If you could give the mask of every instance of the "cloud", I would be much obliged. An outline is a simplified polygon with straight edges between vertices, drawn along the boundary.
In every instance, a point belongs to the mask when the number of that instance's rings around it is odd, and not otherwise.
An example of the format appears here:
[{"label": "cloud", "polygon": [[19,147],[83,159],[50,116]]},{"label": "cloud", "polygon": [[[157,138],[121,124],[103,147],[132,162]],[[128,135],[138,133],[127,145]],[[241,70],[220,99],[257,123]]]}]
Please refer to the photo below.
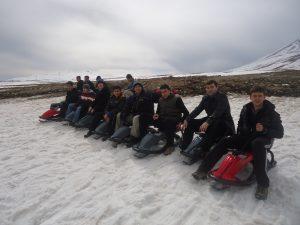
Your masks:
[{"label": "cloud", "polygon": [[1,17],[0,28],[0,79],[9,77],[24,76],[35,74],[58,74],[82,73],[88,70],[108,76],[113,75],[119,76],[127,73],[140,74],[184,73],[212,71],[221,71],[245,64],[277,49],[299,37],[300,17],[298,11],[300,4],[297,0],[278,1],[280,0],[264,1],[254,0],[250,2],[245,0],[236,1],[232,0],[222,1],[195,0],[185,1],[178,0],[152,1],[139,0],[125,1],[68,0],[22,1],[11,1],[5,0],[1,3],[0,12]]}]

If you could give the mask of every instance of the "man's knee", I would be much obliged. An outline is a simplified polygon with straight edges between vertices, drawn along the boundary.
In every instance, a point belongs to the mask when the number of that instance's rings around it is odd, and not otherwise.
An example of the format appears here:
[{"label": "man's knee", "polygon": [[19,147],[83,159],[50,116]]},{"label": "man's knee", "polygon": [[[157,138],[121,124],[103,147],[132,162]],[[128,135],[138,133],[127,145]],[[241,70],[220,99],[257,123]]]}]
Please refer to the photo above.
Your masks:
[{"label": "man's knee", "polygon": [[232,141],[232,137],[230,136],[226,136],[222,138],[218,143],[218,145],[222,145],[226,147],[229,146],[230,142]]},{"label": "man's knee", "polygon": [[121,113],[119,112],[116,116],[116,121],[119,122],[120,122],[121,118]]},{"label": "man's knee", "polygon": [[267,144],[267,140],[264,138],[255,138],[251,143],[252,150],[254,150],[258,148],[265,148],[263,147]]},{"label": "man's knee", "polygon": [[140,116],[138,115],[137,115],[132,118],[132,122],[133,126],[138,126],[140,121],[138,120],[140,120]]}]

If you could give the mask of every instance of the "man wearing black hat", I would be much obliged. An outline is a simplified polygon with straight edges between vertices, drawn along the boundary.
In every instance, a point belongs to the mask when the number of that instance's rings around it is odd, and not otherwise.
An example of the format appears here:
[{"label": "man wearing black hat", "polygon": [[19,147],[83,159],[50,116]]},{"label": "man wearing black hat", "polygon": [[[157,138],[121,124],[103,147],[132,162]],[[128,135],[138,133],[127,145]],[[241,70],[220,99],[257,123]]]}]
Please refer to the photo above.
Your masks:
[{"label": "man wearing black hat", "polygon": [[152,117],[154,113],[154,98],[153,94],[145,91],[141,83],[136,83],[133,88],[134,94],[127,99],[125,106],[123,110],[120,115],[117,119],[116,128],[117,129],[122,125],[132,125],[131,130],[130,140],[128,146],[129,147],[138,142],[141,138],[145,136],[147,132],[147,128],[152,122]]}]

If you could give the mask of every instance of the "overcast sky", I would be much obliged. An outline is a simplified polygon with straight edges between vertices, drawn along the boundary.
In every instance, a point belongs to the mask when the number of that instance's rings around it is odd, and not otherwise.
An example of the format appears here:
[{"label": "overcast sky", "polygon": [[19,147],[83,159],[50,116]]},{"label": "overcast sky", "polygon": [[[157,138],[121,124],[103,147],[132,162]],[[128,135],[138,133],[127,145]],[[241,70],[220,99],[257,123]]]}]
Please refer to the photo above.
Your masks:
[{"label": "overcast sky", "polygon": [[39,74],[79,74],[88,71],[106,76],[114,75],[119,77],[128,73],[144,75],[149,74],[190,73],[214,71],[222,71],[243,65],[272,52],[286,45],[300,37],[300,0],[294,0],[225,0],[221,1],[203,0],[127,0],[77,0],[18,0],[0,0],[0,80],[9,78]]}]

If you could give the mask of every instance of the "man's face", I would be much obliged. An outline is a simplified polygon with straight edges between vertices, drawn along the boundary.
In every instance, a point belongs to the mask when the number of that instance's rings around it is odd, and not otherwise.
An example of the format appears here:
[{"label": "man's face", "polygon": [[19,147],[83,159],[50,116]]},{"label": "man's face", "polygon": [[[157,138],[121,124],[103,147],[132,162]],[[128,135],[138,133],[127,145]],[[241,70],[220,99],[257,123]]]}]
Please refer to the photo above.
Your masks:
[{"label": "man's face", "polygon": [[67,85],[67,90],[70,91],[73,89],[73,85]]},{"label": "man's face", "polygon": [[104,88],[104,84],[100,82],[101,83],[98,83],[97,87],[100,91],[101,90]]},{"label": "man's face", "polygon": [[80,77],[76,77],[76,80],[79,81],[82,79]]},{"label": "man's face", "polygon": [[89,79],[88,75],[87,77],[86,75],[84,78],[85,81],[88,81]]},{"label": "man's face", "polygon": [[166,99],[170,94],[170,90],[166,89],[161,89],[161,93],[162,97]]},{"label": "man's face", "polygon": [[142,87],[140,85],[136,85],[134,88],[134,92],[139,95],[142,91]]},{"label": "man's face", "polygon": [[126,78],[128,83],[131,83],[133,79],[129,77],[130,78]]},{"label": "man's face", "polygon": [[83,88],[83,93],[87,94],[88,92],[89,94],[89,89]]},{"label": "man's face", "polygon": [[255,92],[250,95],[250,99],[253,104],[255,107],[259,107],[262,106],[265,99],[265,97],[264,93],[259,92]]},{"label": "man's face", "polygon": [[214,84],[208,84],[206,85],[205,86],[206,94],[211,96],[211,95],[215,94],[218,90],[218,87]]},{"label": "man's face", "polygon": [[121,91],[120,89],[116,89],[113,91],[113,95],[117,98],[120,97],[122,92]]}]

